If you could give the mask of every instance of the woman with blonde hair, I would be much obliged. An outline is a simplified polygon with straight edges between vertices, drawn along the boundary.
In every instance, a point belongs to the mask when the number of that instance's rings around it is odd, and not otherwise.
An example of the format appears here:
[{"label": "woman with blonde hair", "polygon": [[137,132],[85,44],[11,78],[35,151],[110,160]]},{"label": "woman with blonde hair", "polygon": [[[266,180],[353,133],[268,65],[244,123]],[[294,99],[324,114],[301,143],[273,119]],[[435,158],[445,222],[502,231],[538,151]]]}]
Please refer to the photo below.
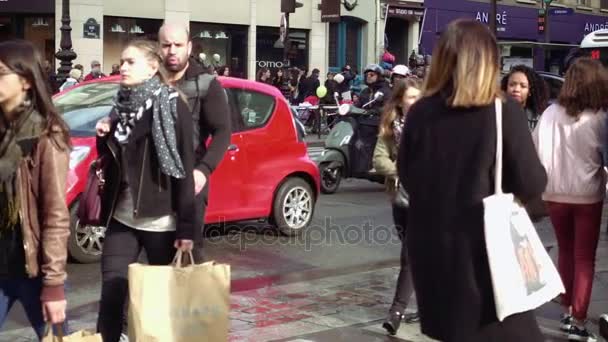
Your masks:
[{"label": "woman with blonde hair", "polygon": [[605,189],[604,162],[602,152],[606,143],[606,126],[608,103],[608,72],[599,61],[588,58],[580,58],[569,68],[557,102],[545,110],[534,133],[534,138],[541,161],[547,171],[549,181],[543,197],[547,204],[550,218],[554,228],[559,250],[558,269],[566,290],[562,298],[565,313],[561,321],[560,328],[569,334],[569,338],[578,341],[595,341],[595,337],[585,327],[592,289],[596,254],[599,237]]},{"label": "woman with blonde hair", "polygon": [[413,292],[413,287],[405,242],[405,230],[407,222],[407,205],[405,195],[400,189],[397,174],[397,162],[398,148],[409,109],[420,96],[420,84],[418,80],[405,78],[394,85],[390,101],[386,105],[383,112],[379,129],[379,137],[374,152],[373,165],[377,172],[386,177],[386,185],[392,204],[392,210],[395,227],[402,245],[400,261],[400,270],[394,299],[387,319],[382,325],[391,335],[395,335],[399,328],[401,321],[405,319],[409,323],[417,321],[419,317],[415,314],[406,317],[404,313]]},{"label": "woman with blonde hair", "polygon": [[483,199],[494,193],[494,173],[496,138],[495,100],[501,97],[503,112],[503,186],[505,191],[513,194],[523,203],[540,196],[546,185],[546,175],[536,153],[525,115],[520,105],[500,94],[498,81],[499,69],[499,56],[496,39],[484,24],[470,20],[457,20],[448,25],[438,42],[421,99],[410,109],[399,149],[398,174],[409,196],[407,244],[423,333],[437,340],[452,342],[499,341],[544,341],[532,310],[510,316],[500,323],[497,318],[484,235],[484,218]]},{"label": "woman with blonde hair", "polygon": [[103,161],[105,183],[102,198],[102,219],[107,227],[101,263],[102,276],[101,297],[99,309],[98,328],[105,342],[116,342],[120,340],[126,318],[125,305],[128,294],[127,272],[129,264],[136,262],[143,248],[151,265],[169,265],[177,250],[192,251],[196,220],[194,213],[194,151],[192,143],[192,116],[189,108],[176,89],[167,85],[161,71],[162,65],[157,42],[137,40],[128,44],[121,54],[121,83],[110,118],[97,123],[97,150]]}]

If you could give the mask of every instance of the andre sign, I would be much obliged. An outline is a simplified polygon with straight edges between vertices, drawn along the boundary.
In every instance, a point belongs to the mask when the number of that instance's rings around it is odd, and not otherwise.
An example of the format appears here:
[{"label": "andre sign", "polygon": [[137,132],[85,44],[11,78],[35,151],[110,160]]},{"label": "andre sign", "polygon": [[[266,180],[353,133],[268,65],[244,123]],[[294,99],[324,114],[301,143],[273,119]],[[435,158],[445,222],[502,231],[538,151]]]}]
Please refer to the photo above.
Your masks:
[{"label": "andre sign", "polygon": [[[504,32],[508,23],[507,17],[507,13],[508,12],[504,11],[502,13],[500,12],[496,14],[496,18],[497,26],[502,24],[502,27],[497,27],[498,32],[499,31]],[[489,23],[489,13],[485,12],[480,12],[479,10],[476,14],[476,20],[487,24]]]}]

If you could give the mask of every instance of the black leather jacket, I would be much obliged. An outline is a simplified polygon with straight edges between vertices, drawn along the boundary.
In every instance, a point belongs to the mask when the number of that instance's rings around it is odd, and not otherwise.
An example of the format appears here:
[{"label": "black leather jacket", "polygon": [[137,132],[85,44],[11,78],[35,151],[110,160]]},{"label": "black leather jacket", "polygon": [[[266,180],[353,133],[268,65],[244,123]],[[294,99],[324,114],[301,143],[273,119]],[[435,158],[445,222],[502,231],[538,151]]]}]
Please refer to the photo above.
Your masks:
[{"label": "black leather jacket", "polygon": [[[223,158],[230,143],[231,133],[230,109],[225,91],[219,81],[213,76],[209,74],[195,61],[191,59],[184,77],[177,82],[177,86],[186,97],[191,110],[193,125],[193,141],[195,152],[195,167],[206,175],[207,179]],[[213,137],[208,147],[206,142],[209,137]]]},{"label": "black leather jacket", "polygon": [[384,94],[383,100],[375,102],[367,107],[366,108],[372,116],[360,120],[360,123],[364,124],[373,125],[379,125],[381,115],[384,104],[388,102],[390,98],[392,91],[388,82],[384,80],[382,80],[370,85],[361,92],[359,101],[355,105],[360,108],[364,108],[362,106],[369,102],[373,99],[376,92],[380,92]]},{"label": "black leather jacket", "polygon": [[[192,118],[187,104],[183,100],[178,100],[177,110],[178,116],[175,125],[178,151],[184,167],[186,178],[178,179],[166,175],[161,172],[151,132],[152,120],[152,109],[146,111],[135,127],[124,150],[125,155],[114,134],[119,119],[114,109],[110,115],[111,125],[111,131],[103,137],[97,137],[97,146],[98,154],[102,157],[104,168],[105,184],[102,196],[102,220],[108,224],[113,215],[117,200],[121,190],[124,169],[128,173],[127,177],[134,202],[134,217],[156,217],[176,213],[177,224],[176,231],[176,239],[193,239],[195,227],[194,192],[193,168],[194,164],[194,156],[191,143],[192,131]],[[129,161],[127,165],[123,165],[124,161]]]}]

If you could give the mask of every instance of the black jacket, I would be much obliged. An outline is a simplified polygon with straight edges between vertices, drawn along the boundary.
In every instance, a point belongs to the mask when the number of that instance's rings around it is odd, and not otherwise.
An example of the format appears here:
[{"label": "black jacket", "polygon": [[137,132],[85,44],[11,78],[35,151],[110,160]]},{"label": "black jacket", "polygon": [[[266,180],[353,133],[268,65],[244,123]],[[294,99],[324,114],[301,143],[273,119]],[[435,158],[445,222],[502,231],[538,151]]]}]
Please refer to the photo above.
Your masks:
[{"label": "black jacket", "polygon": [[193,172],[194,168],[194,152],[192,146],[192,117],[186,103],[178,98],[178,116],[175,128],[179,153],[185,170],[186,177],[182,179],[171,178],[161,172],[154,143],[151,135],[152,109],[147,110],[135,126],[125,150],[126,156],[122,156],[122,148],[114,137],[114,132],[119,119],[114,109],[110,115],[111,123],[111,131],[104,137],[97,137],[97,147],[98,153],[102,160],[106,183],[102,195],[102,219],[108,223],[112,217],[119,194],[121,190],[122,174],[122,160],[129,160],[127,167],[129,185],[134,203],[134,217],[156,217],[175,213],[177,222],[176,239],[193,239],[195,223],[194,188]]},{"label": "black jacket", "polygon": [[350,90],[352,81],[355,79],[356,75],[352,71],[346,70],[341,73],[344,77],[344,81],[338,85],[337,91],[341,94],[345,92],[351,91]]},{"label": "black jacket", "polygon": [[[493,193],[496,135],[494,104],[482,107],[452,108],[447,106],[446,96],[437,95],[420,99],[410,110],[399,150],[398,167],[399,176],[410,196],[407,247],[409,254],[423,333],[437,340],[448,341],[543,341],[542,337],[532,334],[538,330],[532,313],[514,315],[499,324],[496,315],[484,236],[484,217],[483,199]],[[524,203],[541,195],[547,183],[546,173],[536,152],[523,111],[515,101],[509,99],[503,106],[503,190],[512,193]]]},{"label": "black jacket", "polygon": [[368,86],[368,87],[361,91],[359,102],[355,104],[357,107],[362,108],[362,106],[372,100],[376,92],[380,92],[384,94],[383,99],[372,104],[365,108],[369,111],[372,116],[363,118],[359,123],[370,125],[379,125],[381,115],[384,104],[388,102],[390,98],[392,91],[388,82],[382,80]]},{"label": "black jacket", "polygon": [[[177,82],[177,86],[187,99],[193,123],[193,141],[195,152],[195,169],[200,170],[208,178],[221,161],[230,143],[231,131],[230,111],[227,96],[220,82],[213,76],[207,73],[197,62],[191,60],[183,78]],[[213,137],[208,147],[206,142],[209,137]],[[206,88],[201,90],[201,85]]]}]

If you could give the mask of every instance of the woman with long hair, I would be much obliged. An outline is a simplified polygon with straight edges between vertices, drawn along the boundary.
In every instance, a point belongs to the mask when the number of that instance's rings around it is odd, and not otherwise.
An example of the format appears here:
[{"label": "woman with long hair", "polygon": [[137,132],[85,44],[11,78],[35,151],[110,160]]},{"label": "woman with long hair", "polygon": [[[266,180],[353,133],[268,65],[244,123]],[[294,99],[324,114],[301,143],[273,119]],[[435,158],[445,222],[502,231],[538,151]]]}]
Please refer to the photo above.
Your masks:
[{"label": "woman with long hair", "polygon": [[259,82],[267,84],[271,84],[272,79],[271,78],[271,73],[270,69],[263,67],[258,71],[256,77],[256,81]]},{"label": "woman with long hair", "polygon": [[[402,244],[400,262],[400,269],[395,296],[387,319],[382,325],[391,335],[395,335],[399,328],[401,321],[405,319],[405,312],[410,298],[413,293],[413,287],[407,252],[407,248],[405,244],[405,234],[408,210],[403,193],[400,193],[400,184],[397,175],[397,162],[398,148],[408,112],[411,106],[416,102],[420,95],[420,82],[413,79],[404,79],[395,84],[390,100],[385,106],[380,123],[378,140],[374,150],[373,165],[377,172],[386,177],[386,187],[392,202],[392,210],[394,223],[400,240]],[[416,322],[419,318],[415,314],[406,318],[407,322]]]},{"label": "woman with long hair", "polygon": [[526,112],[530,130],[534,130],[540,116],[547,107],[549,94],[547,86],[544,80],[532,69],[524,65],[517,65],[512,68],[508,74],[504,76],[501,82],[501,87],[502,91],[509,95],[519,103]]},{"label": "woman with long hair", "polygon": [[230,67],[226,65],[220,67],[218,71],[218,76],[230,77],[231,76]]},{"label": "woman with long hair", "polygon": [[161,72],[162,62],[158,52],[158,44],[151,41],[136,40],[129,43],[121,55],[121,85],[115,100],[115,105],[108,119],[101,120],[97,125],[97,148],[104,168],[105,184],[102,201],[102,216],[107,227],[102,258],[102,284],[98,328],[105,342],[119,342],[126,316],[124,311],[128,292],[127,272],[129,264],[136,262],[142,249],[146,251],[148,262],[153,265],[170,265],[177,249],[188,251],[192,250],[195,225],[193,165],[194,159],[192,140],[192,117],[189,107],[176,90],[167,84]]},{"label": "woman with long hair", "polygon": [[0,303],[0,327],[4,323],[13,303],[20,301],[32,326],[39,338],[43,336],[46,324],[59,324],[65,321],[67,305],[64,292],[66,276],[67,246],[69,233],[69,212],[66,205],[65,192],[69,161],[70,144],[69,129],[53,105],[48,91],[47,76],[44,71],[39,53],[30,42],[17,40],[0,42],[0,197]]},{"label": "woman with long hair", "polygon": [[499,323],[496,313],[493,290],[484,235],[484,214],[483,199],[494,193],[494,170],[497,133],[496,128],[495,100],[501,99],[503,111],[503,188],[513,194],[523,203],[540,196],[546,186],[546,175],[537,155],[521,105],[501,94],[498,83],[499,67],[499,54],[496,39],[484,24],[471,20],[455,20],[444,30],[433,53],[432,63],[421,98],[409,111],[399,150],[398,174],[409,196],[408,226],[406,239],[423,333],[435,339],[448,342],[473,341],[525,341],[529,342],[544,341],[532,311],[511,315]]},{"label": "woman with long hair", "polygon": [[546,201],[558,244],[558,269],[567,292],[561,297],[565,312],[560,328],[569,334],[569,338],[579,341],[595,341],[595,337],[585,327],[593,282],[596,252],[600,231],[603,202],[605,196],[604,163],[602,152],[606,145],[606,126],[608,103],[608,72],[599,61],[581,57],[570,66],[556,104],[549,107],[542,115],[534,136],[541,161],[547,171],[549,181],[542,198]]}]

